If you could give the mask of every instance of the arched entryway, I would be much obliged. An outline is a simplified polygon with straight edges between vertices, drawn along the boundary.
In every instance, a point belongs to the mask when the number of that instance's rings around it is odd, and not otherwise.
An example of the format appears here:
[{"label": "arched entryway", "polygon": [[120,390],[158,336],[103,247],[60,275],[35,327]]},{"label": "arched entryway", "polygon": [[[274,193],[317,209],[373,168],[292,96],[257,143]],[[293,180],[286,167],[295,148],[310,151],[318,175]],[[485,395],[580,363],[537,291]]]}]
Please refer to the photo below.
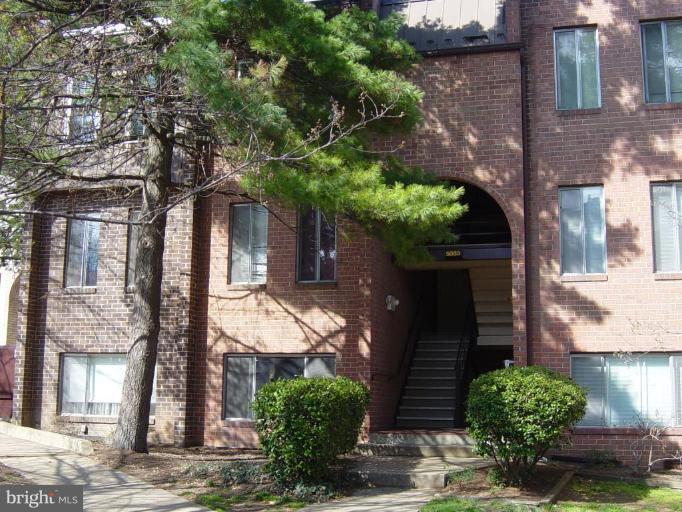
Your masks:
[{"label": "arched entryway", "polygon": [[414,278],[416,303],[414,326],[407,348],[411,353],[409,368],[405,373],[395,424],[399,428],[452,428],[464,426],[464,406],[469,382],[481,373],[504,367],[513,357],[512,252],[512,233],[504,211],[489,194],[474,185],[466,184],[462,201],[469,205],[469,211],[451,228],[456,240],[449,244],[428,246],[434,260],[408,268]]}]

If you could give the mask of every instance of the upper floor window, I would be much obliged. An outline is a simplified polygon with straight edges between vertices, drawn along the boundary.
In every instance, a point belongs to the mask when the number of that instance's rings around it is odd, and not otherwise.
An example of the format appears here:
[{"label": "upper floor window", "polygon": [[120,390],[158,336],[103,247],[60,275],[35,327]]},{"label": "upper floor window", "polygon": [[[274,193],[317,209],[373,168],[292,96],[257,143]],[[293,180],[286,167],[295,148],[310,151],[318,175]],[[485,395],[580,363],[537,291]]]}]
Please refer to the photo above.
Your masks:
[{"label": "upper floor window", "polygon": [[598,38],[596,28],[577,28],[573,29],[554,30],[556,90],[556,98],[557,110],[597,108],[601,105],[600,88]]},{"label": "upper floor window", "polygon": [[655,424],[663,426],[682,425],[682,404],[678,397],[682,396],[682,356],[675,354],[634,354],[627,356],[590,354],[571,356],[571,377],[581,386],[587,389],[587,411],[579,426],[636,426],[644,424]]},{"label": "upper floor window", "polygon": [[644,65],[645,95],[647,103],[682,102],[682,20],[647,23],[642,23],[641,28]]},{"label": "upper floor window", "polygon": [[298,280],[302,282],[334,281],[336,277],[336,227],[335,220],[327,217],[318,209],[310,208],[300,212],[298,226]]},{"label": "upper floor window", "polygon": [[231,254],[230,277],[231,283],[265,283],[267,274],[267,249],[268,227],[268,210],[260,204],[250,203],[233,205],[231,209]]},{"label": "upper floor window", "polygon": [[[69,221],[68,228],[66,256],[65,287],[75,287],[96,286],[97,279],[99,233],[100,223],[96,221],[73,219]],[[92,217],[91,213],[87,215]]]},{"label": "upper floor window", "polygon": [[[62,359],[60,390],[60,414],[65,415],[88,415],[114,417],[118,415],[126,366],[126,354],[63,354]],[[151,403],[150,416],[155,414],[156,386],[154,381]]]},{"label": "upper floor window", "polygon": [[659,272],[682,272],[682,182],[675,183],[662,183],[652,185],[653,235],[654,240],[655,270]]},{"label": "upper floor window", "polygon": [[586,187],[564,188],[559,190],[560,218],[561,270],[562,274],[582,274],[605,273],[606,267],[605,220],[603,190],[602,186],[590,186]]},{"label": "upper floor window", "polygon": [[72,80],[71,85],[71,105],[69,109],[68,124],[68,132],[69,140],[79,143],[87,143],[96,140],[100,122],[100,117],[98,105],[94,92],[94,80],[91,78]]},{"label": "upper floor window", "polygon": [[137,244],[139,236],[139,225],[133,223],[140,221],[140,210],[131,210],[129,213],[129,222],[132,222],[128,226],[127,256],[126,279],[126,287],[134,287],[137,249]]}]

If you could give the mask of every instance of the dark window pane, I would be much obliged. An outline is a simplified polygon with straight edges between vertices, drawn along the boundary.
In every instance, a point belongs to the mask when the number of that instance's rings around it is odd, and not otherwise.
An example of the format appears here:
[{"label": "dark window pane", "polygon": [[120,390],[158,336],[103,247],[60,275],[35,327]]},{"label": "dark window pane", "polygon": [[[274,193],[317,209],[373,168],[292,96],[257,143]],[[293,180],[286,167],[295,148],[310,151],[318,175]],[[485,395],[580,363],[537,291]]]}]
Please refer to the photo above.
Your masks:
[{"label": "dark window pane", "polygon": [[561,109],[573,109],[578,108],[578,91],[576,57],[575,31],[567,31],[565,32],[557,32],[555,41],[556,47],[556,54],[558,107]]},{"label": "dark window pane", "polygon": [[560,190],[560,210],[561,232],[561,269],[562,273],[583,273],[583,230],[581,210],[582,202],[582,197],[581,190],[577,189]]},{"label": "dark window pane", "polygon": [[317,217],[316,210],[309,209],[300,213],[299,219],[298,230],[299,245],[298,256],[299,260],[298,265],[299,281],[313,281],[317,280],[318,249],[317,248]]},{"label": "dark window pane", "polygon": [[308,357],[305,370],[305,377],[328,377],[332,378],[336,375],[335,361],[335,357]]},{"label": "dark window pane", "polygon": [[599,107],[599,71],[598,67],[596,30],[591,30],[583,29],[578,32],[579,37],[580,55],[581,87],[582,101],[581,108],[594,108]]},{"label": "dark window pane", "polygon": [[251,402],[253,397],[254,357],[228,357],[227,360],[225,380],[225,418],[251,418]]},{"label": "dark window pane", "polygon": [[646,24],[642,26],[644,41],[645,56],[646,94],[647,101],[651,103],[661,103],[667,101],[666,92],[664,60],[664,50],[661,24],[658,23],[654,24]]},{"label": "dark window pane", "polygon": [[256,365],[256,391],[269,382],[273,380],[282,379],[288,379],[304,375],[304,357],[291,358],[281,357],[258,357]]},{"label": "dark window pane", "polygon": [[602,188],[591,187],[583,190],[583,197],[585,240],[585,251],[586,273],[605,273],[606,269],[605,252],[605,223],[604,214],[602,206]]},{"label": "dark window pane", "polygon": [[266,208],[261,205],[252,205],[251,212],[252,231],[251,240],[251,257],[250,280],[253,283],[265,283],[267,274],[267,244],[268,222],[268,212]]},{"label": "dark window pane", "polygon": [[320,214],[320,238],[319,251],[320,261],[319,265],[320,271],[319,279],[323,281],[330,281],[335,279],[336,245],[336,229],[333,219],[329,219],[331,222],[322,214]]},{"label": "dark window pane", "polygon": [[[127,261],[126,286],[133,286],[134,284],[136,259],[137,255],[137,245],[139,234],[139,225],[129,225],[128,232]],[[130,211],[129,218],[130,222],[135,222],[139,221],[140,215],[140,211]]]},{"label": "dark window pane", "polygon": [[87,254],[84,271],[85,277],[85,286],[95,286],[97,282],[98,254],[99,233],[100,223],[98,222],[86,222],[86,246]]},{"label": "dark window pane", "polygon": [[231,283],[248,283],[250,280],[250,254],[251,210],[250,205],[236,205],[231,208],[232,220],[232,228],[231,233],[232,237],[231,254]]},{"label": "dark window pane", "polygon": [[68,240],[67,247],[66,272],[65,283],[67,287],[82,286],[82,279],[84,240],[85,222],[80,220],[70,220],[68,230]]},{"label": "dark window pane", "polygon": [[671,97],[671,102],[682,102],[682,22],[669,22],[666,24],[667,32],[667,63],[669,78]]}]

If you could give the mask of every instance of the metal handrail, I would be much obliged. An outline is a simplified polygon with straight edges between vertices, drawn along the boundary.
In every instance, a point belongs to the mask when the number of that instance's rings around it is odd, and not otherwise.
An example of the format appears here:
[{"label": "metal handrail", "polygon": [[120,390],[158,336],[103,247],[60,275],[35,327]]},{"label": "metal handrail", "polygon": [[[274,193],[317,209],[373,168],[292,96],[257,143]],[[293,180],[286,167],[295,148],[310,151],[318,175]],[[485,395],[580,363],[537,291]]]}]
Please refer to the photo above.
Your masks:
[{"label": "metal handrail", "polygon": [[463,326],[457,353],[455,364],[455,376],[460,378],[456,386],[455,402],[454,407],[457,412],[455,421],[461,417],[461,407],[464,378],[464,371],[468,357],[474,346],[478,336],[478,327],[476,319],[473,296],[471,295],[464,313]]}]

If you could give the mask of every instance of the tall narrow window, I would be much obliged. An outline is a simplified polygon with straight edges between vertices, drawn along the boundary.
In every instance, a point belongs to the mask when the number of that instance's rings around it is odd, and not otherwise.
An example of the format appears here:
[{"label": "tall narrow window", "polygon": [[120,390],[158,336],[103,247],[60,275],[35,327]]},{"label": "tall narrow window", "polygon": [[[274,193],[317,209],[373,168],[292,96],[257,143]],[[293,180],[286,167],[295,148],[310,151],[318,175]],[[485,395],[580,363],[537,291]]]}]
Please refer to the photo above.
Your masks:
[{"label": "tall narrow window", "polygon": [[641,28],[643,55],[644,63],[645,94],[647,103],[682,102],[682,20],[648,23],[642,23]]},{"label": "tall narrow window", "polygon": [[558,109],[578,109],[597,108],[601,105],[598,45],[596,28],[557,29],[554,33],[556,86],[556,101]]},{"label": "tall narrow window", "polygon": [[302,282],[329,281],[335,280],[336,264],[336,229],[335,220],[326,217],[319,209],[310,208],[301,212],[299,216],[298,231],[298,280]]},{"label": "tall narrow window", "polygon": [[567,188],[559,190],[561,245],[561,274],[581,274],[606,273],[605,217],[604,210],[603,189],[599,186],[591,187]]},{"label": "tall narrow window", "polygon": [[140,217],[140,210],[131,210],[129,213],[129,222],[132,223],[128,225],[127,257],[126,280],[126,287],[130,287],[134,286],[135,276],[135,271],[137,251],[137,244],[139,236],[139,225],[132,224],[139,221]]},{"label": "tall narrow window", "polygon": [[653,234],[654,238],[655,270],[659,272],[682,272],[682,183],[662,183],[652,185]]},{"label": "tall narrow window", "polygon": [[[117,416],[121,397],[126,364],[126,354],[64,354],[62,361],[60,414],[65,415]],[[151,404],[150,415],[154,415],[156,399],[156,386],[154,381]]]},{"label": "tall narrow window", "polygon": [[71,106],[69,110],[69,139],[75,142],[82,143],[87,143],[95,140],[100,121],[100,117],[97,100],[94,91],[94,81],[91,77],[72,81],[71,88]]},{"label": "tall narrow window", "polygon": [[[68,225],[65,282],[65,287],[75,287],[96,286],[97,282],[99,233],[100,222],[71,219]],[[94,214],[88,214],[91,218]]]},{"label": "tall narrow window", "polygon": [[265,283],[267,275],[267,250],[268,212],[266,208],[257,203],[233,205],[231,211],[231,259],[230,278],[232,283]]}]

